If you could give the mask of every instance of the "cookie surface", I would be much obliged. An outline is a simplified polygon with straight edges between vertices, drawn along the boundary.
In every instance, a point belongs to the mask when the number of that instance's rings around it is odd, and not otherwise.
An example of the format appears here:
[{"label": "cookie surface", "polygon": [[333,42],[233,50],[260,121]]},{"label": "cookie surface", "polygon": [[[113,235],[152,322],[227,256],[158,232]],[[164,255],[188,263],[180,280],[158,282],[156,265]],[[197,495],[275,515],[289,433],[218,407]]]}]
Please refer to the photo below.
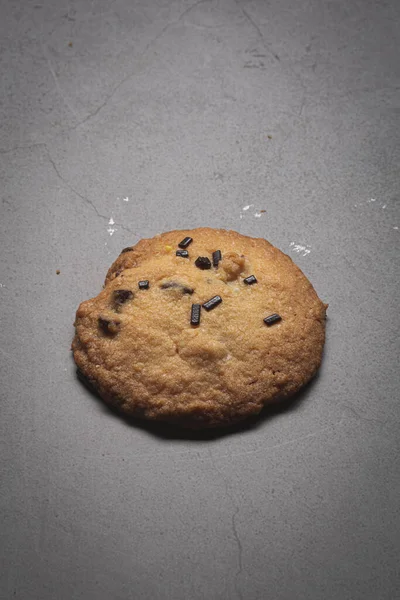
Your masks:
[{"label": "cookie surface", "polygon": [[[321,361],[325,336],[325,307],[309,281],[289,257],[264,240],[247,237],[233,231],[200,228],[193,230],[173,231],[140,241],[135,247],[124,249],[108,271],[104,288],[97,297],[81,303],[76,314],[76,333],[72,347],[77,366],[106,402],[126,414],[143,418],[168,421],[191,427],[208,427],[228,425],[260,412],[264,405],[278,401],[294,394],[315,375]],[[193,238],[189,243],[179,245],[186,238]]]}]

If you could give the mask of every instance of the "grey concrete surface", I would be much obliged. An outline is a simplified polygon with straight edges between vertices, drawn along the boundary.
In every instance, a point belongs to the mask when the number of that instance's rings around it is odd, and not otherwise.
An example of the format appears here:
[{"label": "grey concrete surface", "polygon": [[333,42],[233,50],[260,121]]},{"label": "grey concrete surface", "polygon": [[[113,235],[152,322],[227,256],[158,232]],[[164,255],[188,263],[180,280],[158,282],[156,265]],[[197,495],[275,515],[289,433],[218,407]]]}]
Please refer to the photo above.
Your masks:
[{"label": "grey concrete surface", "polygon": [[[400,3],[395,0],[212,0],[2,1],[0,11],[1,311],[1,598],[32,600],[265,600],[392,600],[399,597],[400,525],[400,432],[398,316],[399,245]],[[74,314],[80,301],[99,293],[107,267],[123,247],[164,230],[202,225],[231,228],[249,235],[264,236],[296,260],[329,306],[326,351],[321,375],[290,410],[260,419],[255,426],[212,439],[187,439],[156,429],[130,425],[110,412],[76,380],[70,351]]]}]

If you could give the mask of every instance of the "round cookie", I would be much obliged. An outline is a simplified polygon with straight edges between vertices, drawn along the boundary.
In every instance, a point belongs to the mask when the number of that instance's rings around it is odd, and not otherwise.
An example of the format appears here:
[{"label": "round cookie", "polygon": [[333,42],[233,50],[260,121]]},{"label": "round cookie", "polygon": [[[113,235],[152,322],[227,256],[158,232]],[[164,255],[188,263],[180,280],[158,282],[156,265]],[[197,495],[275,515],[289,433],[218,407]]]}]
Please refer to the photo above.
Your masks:
[{"label": "round cookie", "polygon": [[265,240],[247,237],[233,231],[200,228],[195,230],[173,231],[142,240],[133,247],[124,249],[108,271],[104,288],[97,297],[81,303],[76,314],[76,332],[72,347],[77,367],[108,404],[131,416],[172,422],[195,428],[228,425],[259,413],[264,405],[278,401],[294,394],[315,375],[321,361],[325,336],[325,314],[327,306],[321,302],[309,281],[291,259]]}]

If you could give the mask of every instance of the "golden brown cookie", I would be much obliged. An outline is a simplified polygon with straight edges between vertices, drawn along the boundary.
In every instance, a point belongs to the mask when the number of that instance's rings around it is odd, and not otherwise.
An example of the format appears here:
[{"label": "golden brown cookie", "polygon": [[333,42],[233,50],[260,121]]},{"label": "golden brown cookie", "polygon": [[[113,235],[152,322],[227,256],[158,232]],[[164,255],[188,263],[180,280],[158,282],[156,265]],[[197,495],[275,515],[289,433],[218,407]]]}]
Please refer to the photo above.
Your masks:
[{"label": "golden brown cookie", "polygon": [[107,273],[105,287],[96,298],[81,302],[76,315],[76,333],[72,347],[77,366],[107,403],[128,415],[177,423],[190,427],[210,427],[228,425],[260,412],[264,405],[281,400],[295,393],[315,375],[321,361],[325,336],[325,313],[327,306],[321,302],[310,282],[288,256],[263,239],[247,237],[233,231],[202,228],[192,230],[174,231],[143,240],[131,248],[124,249]]}]

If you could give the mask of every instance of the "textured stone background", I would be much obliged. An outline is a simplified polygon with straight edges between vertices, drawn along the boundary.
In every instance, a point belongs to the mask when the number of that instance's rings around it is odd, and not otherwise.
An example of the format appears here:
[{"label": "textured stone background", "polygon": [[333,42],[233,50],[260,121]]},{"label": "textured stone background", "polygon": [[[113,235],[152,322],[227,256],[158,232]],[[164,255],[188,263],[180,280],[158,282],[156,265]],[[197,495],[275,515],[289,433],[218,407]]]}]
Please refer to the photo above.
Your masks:
[{"label": "textured stone background", "polygon": [[[392,600],[398,595],[400,462],[398,356],[399,161],[400,89],[399,45],[400,3],[395,0],[199,0],[141,0],[9,1],[0,4],[0,28],[1,326],[1,573],[0,597],[33,600],[227,600]],[[321,374],[290,411],[260,420],[255,427],[214,439],[183,439],[151,428],[131,426],[112,414],[77,382],[69,350],[77,303],[98,293],[108,266],[123,247],[163,230],[202,225],[232,228],[249,235],[263,236],[292,256],[330,305],[326,354]]]}]

